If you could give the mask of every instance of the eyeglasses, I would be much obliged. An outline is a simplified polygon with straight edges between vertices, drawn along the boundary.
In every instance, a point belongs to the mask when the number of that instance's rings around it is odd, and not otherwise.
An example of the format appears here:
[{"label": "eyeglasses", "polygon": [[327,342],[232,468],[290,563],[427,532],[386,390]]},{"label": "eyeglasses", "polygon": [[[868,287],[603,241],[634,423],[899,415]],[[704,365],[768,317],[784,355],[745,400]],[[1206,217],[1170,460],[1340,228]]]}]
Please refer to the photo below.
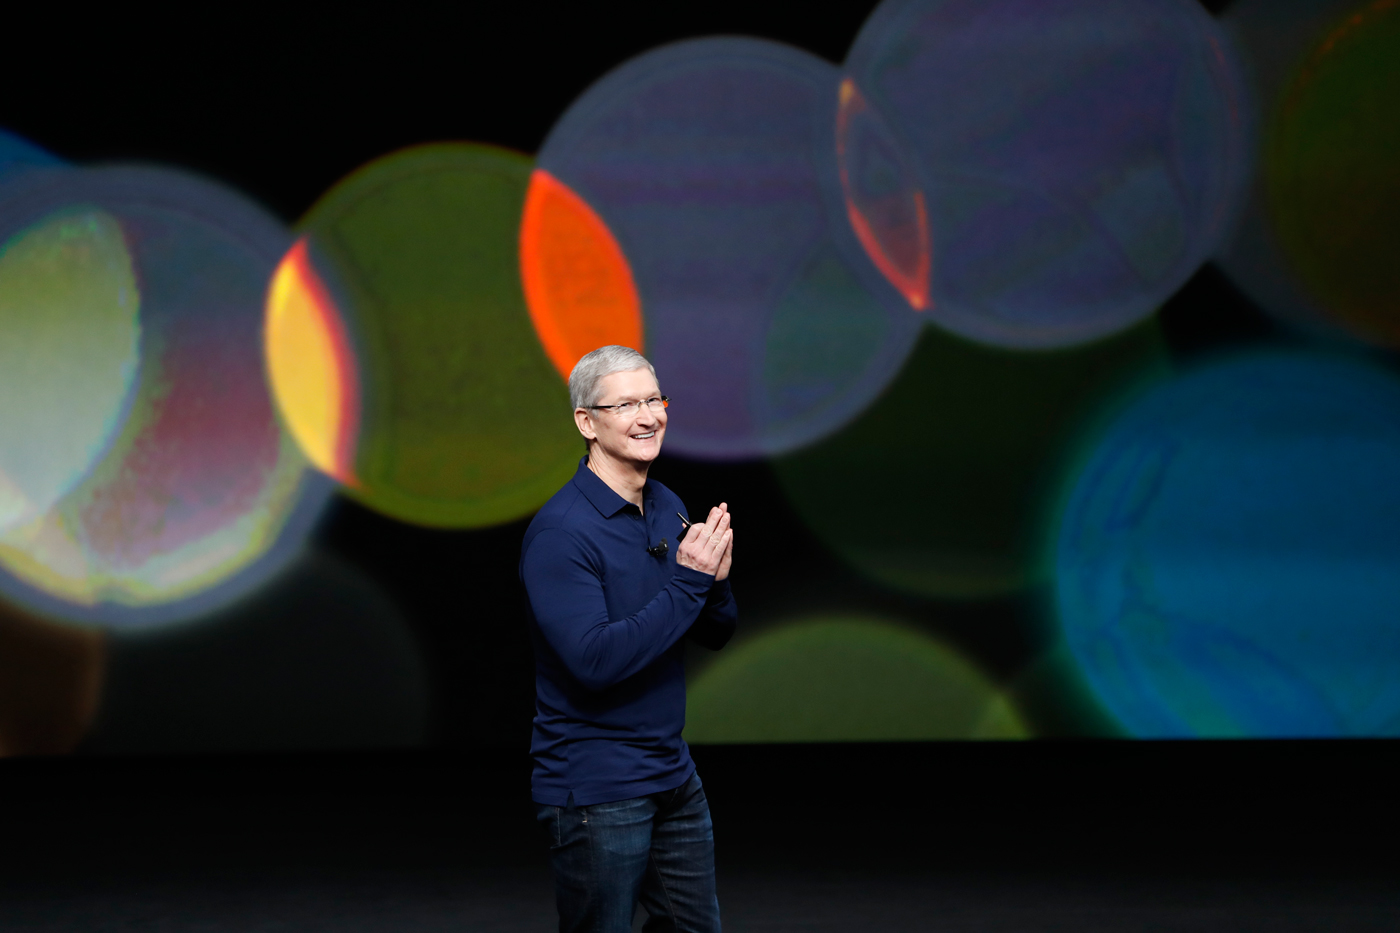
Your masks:
[{"label": "eyeglasses", "polygon": [[669,404],[669,397],[663,396],[653,397],[640,401],[633,401],[610,405],[602,405],[588,406],[589,409],[608,411],[625,416],[629,416],[637,413],[642,405],[646,405],[652,412],[658,412],[667,408]]}]

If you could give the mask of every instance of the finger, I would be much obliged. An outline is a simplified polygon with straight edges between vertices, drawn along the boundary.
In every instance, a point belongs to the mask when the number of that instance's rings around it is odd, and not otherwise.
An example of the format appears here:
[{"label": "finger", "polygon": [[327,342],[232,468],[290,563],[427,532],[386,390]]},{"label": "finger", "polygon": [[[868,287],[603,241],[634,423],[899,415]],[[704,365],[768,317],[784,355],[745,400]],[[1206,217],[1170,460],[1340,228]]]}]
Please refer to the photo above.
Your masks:
[{"label": "finger", "polygon": [[711,534],[713,533],[718,522],[724,513],[718,507],[714,507],[708,513],[706,521],[706,526]]},{"label": "finger", "polygon": [[729,517],[727,513],[722,516],[716,527],[715,532],[708,541],[712,549],[721,553],[730,532],[729,525]]},{"label": "finger", "polygon": [[719,559],[723,546],[723,533],[717,530],[716,533],[706,540],[706,559],[714,561]]}]

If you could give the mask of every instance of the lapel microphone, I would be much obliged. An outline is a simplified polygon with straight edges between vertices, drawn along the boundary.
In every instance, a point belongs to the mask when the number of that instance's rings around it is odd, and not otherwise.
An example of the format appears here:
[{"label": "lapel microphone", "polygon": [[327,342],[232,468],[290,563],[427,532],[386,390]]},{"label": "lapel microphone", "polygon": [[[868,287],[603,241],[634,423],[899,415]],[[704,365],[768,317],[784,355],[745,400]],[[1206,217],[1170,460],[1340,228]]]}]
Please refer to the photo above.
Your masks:
[{"label": "lapel microphone", "polygon": [[[649,554],[656,557],[662,557],[668,552],[668,543],[667,539],[663,537],[658,545],[654,546],[648,546],[646,549]],[[682,528],[678,536],[678,542],[682,540],[693,524],[684,517],[681,513],[677,512],[677,516],[682,523]]]}]

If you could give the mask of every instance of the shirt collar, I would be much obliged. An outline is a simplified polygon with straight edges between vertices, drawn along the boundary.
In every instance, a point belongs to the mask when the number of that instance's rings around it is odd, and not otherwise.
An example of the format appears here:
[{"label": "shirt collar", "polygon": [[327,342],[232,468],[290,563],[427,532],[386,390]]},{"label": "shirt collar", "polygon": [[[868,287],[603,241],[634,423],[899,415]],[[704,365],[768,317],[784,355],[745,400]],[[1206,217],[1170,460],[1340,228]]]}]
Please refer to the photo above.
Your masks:
[{"label": "shirt collar", "polygon": [[[625,507],[632,504],[612,490],[605,482],[588,468],[586,454],[580,461],[573,482],[590,502],[605,518],[610,518]],[[653,492],[649,479],[643,488],[643,504],[650,503],[653,499]]]}]

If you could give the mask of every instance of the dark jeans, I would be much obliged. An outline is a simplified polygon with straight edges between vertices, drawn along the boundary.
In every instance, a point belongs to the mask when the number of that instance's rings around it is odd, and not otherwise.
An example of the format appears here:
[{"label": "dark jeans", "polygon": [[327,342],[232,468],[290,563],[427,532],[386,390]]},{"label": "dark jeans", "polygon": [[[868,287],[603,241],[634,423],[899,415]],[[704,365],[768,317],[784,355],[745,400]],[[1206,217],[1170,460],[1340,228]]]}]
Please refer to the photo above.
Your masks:
[{"label": "dark jeans", "polygon": [[720,933],[720,924],[714,872],[712,827],[707,801],[698,775],[692,775],[686,783],[674,790],[585,807],[537,805],[537,818],[548,833],[561,933],[628,933],[639,900],[650,915],[643,928],[648,933]]}]

